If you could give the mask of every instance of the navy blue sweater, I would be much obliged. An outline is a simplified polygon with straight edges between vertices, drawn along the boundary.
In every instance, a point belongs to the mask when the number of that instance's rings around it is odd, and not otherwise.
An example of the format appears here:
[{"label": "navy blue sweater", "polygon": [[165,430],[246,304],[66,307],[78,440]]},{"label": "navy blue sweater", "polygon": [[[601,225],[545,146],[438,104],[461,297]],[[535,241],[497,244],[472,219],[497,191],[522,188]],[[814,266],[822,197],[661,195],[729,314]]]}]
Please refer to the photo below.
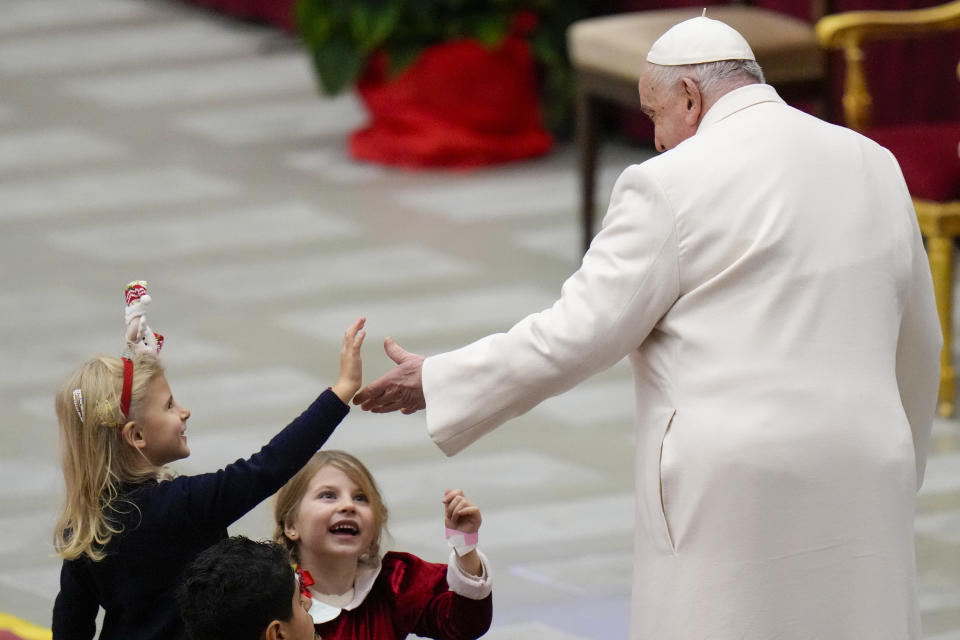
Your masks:
[{"label": "navy blue sweater", "polygon": [[123,497],[133,505],[120,518],[125,531],[108,542],[104,559],[95,563],[85,556],[62,563],[60,591],[54,604],[52,626],[54,640],[93,639],[99,606],[106,610],[100,640],[178,640],[186,637],[174,597],[183,569],[203,550],[227,536],[227,527],[285,484],[326,441],[350,409],[329,389],[319,396],[302,414],[248,460],[239,460],[214,473],[180,477],[164,482],[151,481],[122,487]]}]

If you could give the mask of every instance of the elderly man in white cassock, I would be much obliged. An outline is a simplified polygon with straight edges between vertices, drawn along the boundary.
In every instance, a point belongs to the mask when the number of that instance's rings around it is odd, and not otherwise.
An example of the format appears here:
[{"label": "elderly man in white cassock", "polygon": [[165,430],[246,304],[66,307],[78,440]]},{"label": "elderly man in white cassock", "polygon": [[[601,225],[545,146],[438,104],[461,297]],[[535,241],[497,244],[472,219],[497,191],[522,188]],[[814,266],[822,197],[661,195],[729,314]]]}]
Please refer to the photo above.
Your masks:
[{"label": "elderly man in white cassock", "polygon": [[888,151],[855,132],[832,125],[788,106],[768,84],[743,36],[722,22],[700,17],[677,24],[653,44],[638,85],[644,110],[653,121],[658,156],[623,171],[614,188],[602,228],[553,307],[522,319],[506,333],[492,335],[460,349],[423,359],[387,339],[385,347],[398,366],[358,394],[354,402],[374,412],[425,409],[429,436],[450,456],[510,419],[628,356],[636,389],[636,535],[631,637],[636,640],[920,640],[912,523],[916,491],[922,481],[937,390],[940,335],[929,271],[913,209],[898,164]]}]

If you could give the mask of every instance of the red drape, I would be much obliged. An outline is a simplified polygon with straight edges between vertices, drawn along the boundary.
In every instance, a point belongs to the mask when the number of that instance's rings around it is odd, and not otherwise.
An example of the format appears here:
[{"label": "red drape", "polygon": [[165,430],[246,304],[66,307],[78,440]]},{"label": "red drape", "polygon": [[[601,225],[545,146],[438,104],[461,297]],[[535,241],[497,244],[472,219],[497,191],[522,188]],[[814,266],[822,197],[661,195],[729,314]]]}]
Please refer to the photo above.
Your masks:
[{"label": "red drape", "polygon": [[369,125],[351,135],[350,152],[354,157],[379,163],[413,167],[473,167],[532,157],[545,153],[552,147],[552,138],[543,127],[531,53],[526,40],[511,35],[496,50],[489,50],[474,40],[458,40],[429,47],[414,64],[395,78],[387,79],[385,58],[374,59],[357,88],[367,107],[370,117]]}]

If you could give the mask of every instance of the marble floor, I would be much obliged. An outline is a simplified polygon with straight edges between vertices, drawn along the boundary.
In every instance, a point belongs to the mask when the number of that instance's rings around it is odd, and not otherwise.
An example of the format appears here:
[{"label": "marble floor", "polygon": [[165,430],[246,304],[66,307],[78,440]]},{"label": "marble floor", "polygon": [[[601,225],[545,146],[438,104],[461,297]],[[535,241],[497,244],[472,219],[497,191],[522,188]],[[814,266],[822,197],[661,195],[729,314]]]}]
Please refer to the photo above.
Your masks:
[{"label": "marble floor", "polygon": [[[295,43],[268,29],[241,24],[164,0],[0,0],[0,401],[8,409],[0,424],[0,611],[47,626],[60,570],[50,540],[62,494],[52,393],[71,368],[95,352],[117,353],[120,347],[122,288],[129,279],[150,280],[152,325],[167,336],[164,354],[177,400],[190,408],[191,457],[176,467],[185,473],[213,469],[255,450],[334,378],[341,330],[359,313],[369,317],[365,364],[370,379],[389,366],[378,344],[389,334],[411,350],[431,354],[507,327],[514,321],[553,302],[563,281],[578,265],[575,154],[567,144],[542,159],[475,171],[403,171],[352,162],[343,151],[347,134],[365,121],[354,96],[318,97],[307,59]],[[623,363],[541,406],[449,460],[425,438],[423,416],[372,416],[353,411],[330,443],[362,456],[378,478],[392,512],[393,546],[439,561],[445,557],[438,500],[445,486],[463,486],[484,510],[483,542],[497,579],[492,640],[608,640],[626,637],[632,524],[632,435],[629,373]],[[960,421],[939,419],[916,523],[923,620],[929,640],[960,640]],[[622,167],[649,157],[650,150],[614,142],[603,148],[600,191],[604,198]],[[231,532],[262,538],[270,534],[269,501],[236,523]]]}]

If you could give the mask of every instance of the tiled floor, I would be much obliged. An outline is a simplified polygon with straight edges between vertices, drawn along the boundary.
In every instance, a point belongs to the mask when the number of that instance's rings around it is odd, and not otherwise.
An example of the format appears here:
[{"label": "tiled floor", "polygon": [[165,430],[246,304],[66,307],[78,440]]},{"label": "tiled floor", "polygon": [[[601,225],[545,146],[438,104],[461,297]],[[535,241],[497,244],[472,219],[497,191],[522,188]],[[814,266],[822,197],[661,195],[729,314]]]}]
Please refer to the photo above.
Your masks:
[{"label": "tiled floor", "polygon": [[[296,46],[269,30],[245,26],[162,0],[0,0],[0,399],[7,410],[0,429],[0,610],[46,625],[59,574],[50,539],[62,493],[51,395],[65,373],[93,352],[118,352],[123,284],[136,277],[151,281],[151,324],[169,338],[164,351],[174,392],[194,412],[189,424],[193,456],[178,467],[185,472],[212,469],[255,450],[335,376],[339,335],[349,320],[361,313],[370,318],[365,368],[371,378],[389,366],[378,345],[389,334],[414,351],[433,353],[507,327],[521,316],[550,304],[578,261],[574,152],[566,145],[540,160],[472,172],[407,172],[351,162],[343,151],[346,134],[365,120],[354,97],[318,98],[306,58]],[[386,492],[396,546],[436,560],[444,557],[438,497],[446,486],[463,486],[484,510],[483,542],[496,576],[494,640],[607,640],[626,637],[632,516],[630,373],[620,365],[499,430],[456,458],[447,459],[426,439],[422,417],[350,415],[330,444],[358,453],[372,468]],[[939,420],[916,525],[925,629],[932,640],[960,640],[960,422]],[[646,149],[606,145],[600,192],[606,194],[619,170],[650,155]],[[239,521],[231,530],[260,538],[270,534],[268,503]]]}]

